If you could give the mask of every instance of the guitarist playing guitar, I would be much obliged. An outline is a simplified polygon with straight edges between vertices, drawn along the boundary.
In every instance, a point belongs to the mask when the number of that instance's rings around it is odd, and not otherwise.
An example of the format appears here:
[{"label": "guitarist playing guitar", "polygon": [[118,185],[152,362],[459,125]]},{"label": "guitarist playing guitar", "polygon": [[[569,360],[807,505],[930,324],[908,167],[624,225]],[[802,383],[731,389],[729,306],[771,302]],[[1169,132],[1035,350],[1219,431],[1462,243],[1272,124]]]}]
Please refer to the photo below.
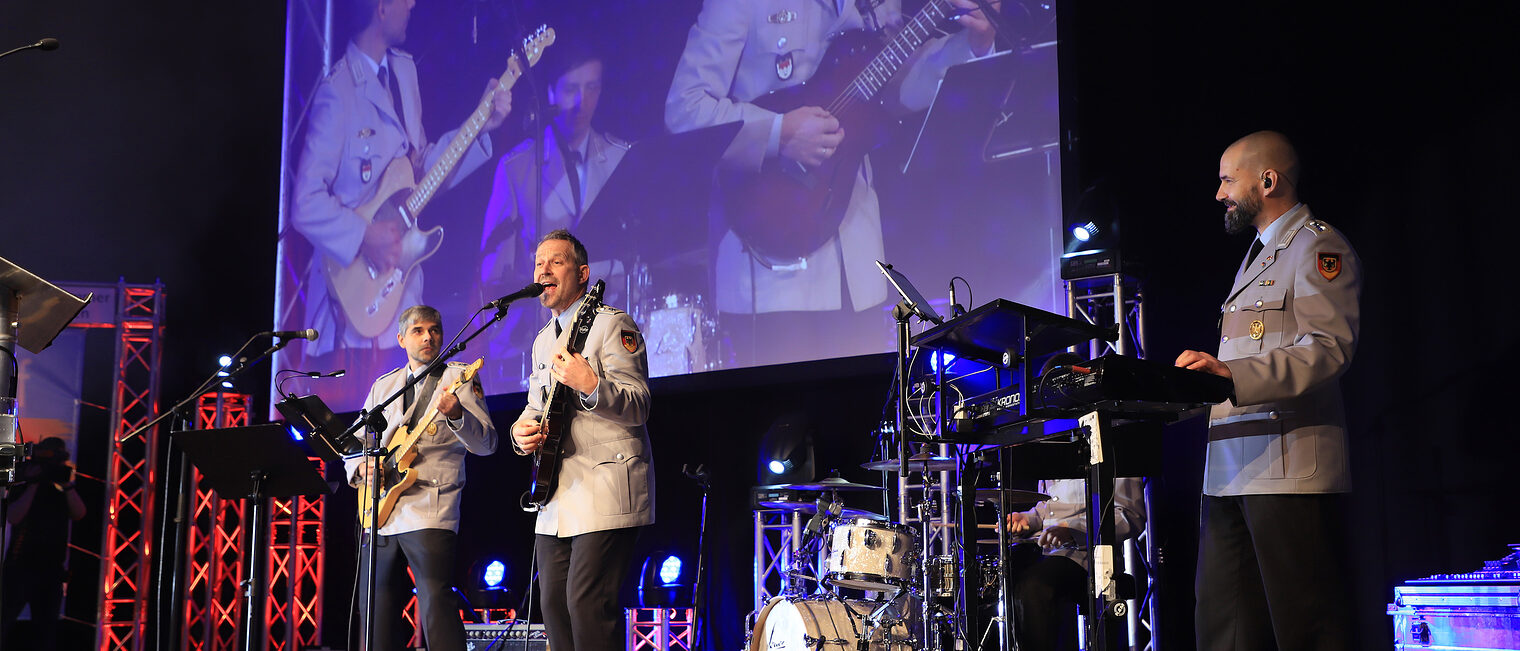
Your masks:
[{"label": "guitarist playing guitar", "polygon": [[[483,401],[483,390],[473,372],[475,366],[450,361],[412,387],[411,397],[393,401],[381,412],[389,425],[377,442],[393,454],[376,465],[369,456],[345,459],[345,468],[350,484],[359,487],[376,475],[386,475],[382,505],[390,498],[393,508],[379,519],[378,542],[371,545],[366,532],[359,567],[368,568],[368,554],[375,552],[376,578],[375,600],[376,649],[399,649],[398,626],[412,586],[404,571],[409,567],[415,579],[419,618],[430,648],[464,649],[464,629],[451,592],[467,454],[489,455],[495,452],[499,440]],[[396,341],[407,353],[407,365],[377,378],[369,392],[364,409],[373,408],[403,387],[412,373],[421,373],[439,354],[444,341],[441,318],[434,308],[418,305],[402,311]],[[368,612],[369,591],[361,590],[361,613]]]},{"label": "guitarist playing guitar", "polygon": [[[544,491],[529,491],[527,507],[537,511],[535,546],[540,595],[550,648],[572,648],[578,651],[619,651],[624,648],[624,629],[618,590],[629,566],[638,527],[654,523],[654,477],[649,437],[645,427],[650,405],[645,341],[631,317],[621,310],[601,305],[581,319],[582,306],[588,305],[589,257],[583,244],[565,229],[547,233],[536,248],[534,280],[546,287],[539,300],[553,316],[535,338],[527,406],[512,427],[514,449],[521,455],[537,454],[537,476],[553,472],[554,478]],[[552,433],[559,450],[548,450]]]},{"label": "guitarist playing guitar", "polygon": [[[722,159],[714,219],[727,228],[718,241],[714,272],[720,313],[766,315],[791,320],[720,319],[728,327],[752,327],[753,337],[732,331],[738,349],[755,355],[739,363],[790,362],[795,342],[786,336],[806,327],[808,336],[833,337],[812,343],[822,349],[857,351],[861,328],[878,328],[873,307],[888,299],[888,288],[871,263],[883,252],[882,224],[873,179],[887,170],[872,170],[866,158],[896,114],[927,107],[946,68],[992,50],[994,30],[973,0],[913,0],[919,11],[905,15],[902,0],[705,0],[690,33],[666,99],[665,123],[675,133],[736,121],[744,124]],[[861,315],[860,320],[847,322],[836,315],[821,320],[803,314],[844,310]]]},{"label": "guitarist playing guitar", "polygon": [[[489,132],[500,126],[511,111],[511,68],[522,69],[531,64],[518,58],[501,77],[489,81],[476,114],[464,126],[431,141],[424,129],[417,66],[411,56],[397,47],[405,42],[413,0],[352,0],[369,16],[313,95],[305,121],[305,136],[292,182],[288,224],[305,237],[313,250],[304,287],[304,325],[315,328],[323,335],[303,350],[307,358],[323,356],[336,349],[384,349],[393,346],[387,332],[401,308],[422,302],[423,281],[420,268],[405,273],[434,243],[417,229],[415,219],[388,189],[415,179],[419,196],[450,188],[494,156]],[[359,361],[368,362],[376,372],[381,360],[332,359],[330,365],[358,372]],[[439,180],[429,174],[442,162],[453,163]],[[458,144],[456,136],[474,129],[480,136]],[[340,269],[368,283],[344,283]],[[344,291],[348,284],[360,284],[361,291]]]}]

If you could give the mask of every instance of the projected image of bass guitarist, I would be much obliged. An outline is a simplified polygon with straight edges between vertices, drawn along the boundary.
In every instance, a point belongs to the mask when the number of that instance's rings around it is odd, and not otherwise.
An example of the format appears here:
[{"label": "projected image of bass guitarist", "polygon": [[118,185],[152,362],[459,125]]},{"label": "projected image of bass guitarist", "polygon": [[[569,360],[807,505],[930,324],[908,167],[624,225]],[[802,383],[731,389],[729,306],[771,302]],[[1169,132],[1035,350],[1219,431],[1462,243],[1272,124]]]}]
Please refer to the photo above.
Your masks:
[{"label": "projected image of bass guitarist", "polygon": [[[480,365],[448,362],[382,411],[388,425],[378,442],[391,453],[377,464],[362,456],[344,460],[349,483],[359,489],[361,522],[366,528],[372,517],[378,524],[378,540],[369,542],[366,531],[358,569],[366,571],[370,552],[376,554],[376,649],[402,649],[400,623],[410,587],[405,571],[410,567],[415,581],[419,623],[429,649],[464,650],[464,630],[453,588],[461,496],[465,483],[465,456],[494,454],[499,439],[484,404],[484,392],[475,373]],[[441,317],[436,309],[418,304],[401,312],[395,340],[406,352],[407,364],[376,379],[363,406],[370,410],[405,385],[413,373],[421,373],[438,355],[444,342]],[[377,515],[369,512],[372,499],[363,487],[376,476],[382,506]],[[370,594],[362,587],[360,613],[367,613]],[[369,583],[361,577],[360,587]]]},{"label": "projected image of bass guitarist", "polygon": [[536,250],[534,280],[546,287],[539,300],[553,315],[535,339],[527,406],[512,427],[513,442],[518,454],[535,454],[533,489],[524,498],[526,507],[538,509],[535,540],[540,597],[551,648],[560,651],[619,651],[624,648],[624,624],[618,591],[629,566],[639,527],[654,523],[654,479],[650,442],[645,427],[650,405],[645,340],[630,316],[621,310],[600,305],[599,291],[587,292],[590,275],[586,247],[566,230],[547,233]]},{"label": "projected image of bass guitarist", "polygon": [[[798,3],[776,0],[705,0],[689,36],[666,100],[665,122],[675,133],[740,120],[744,125],[724,157],[714,223],[722,228],[715,255],[717,302],[721,314],[778,315],[723,320],[725,327],[745,324],[750,333],[733,337],[740,364],[784,362],[796,334],[793,323],[804,323],[809,336],[836,336],[847,351],[860,335],[857,327],[839,327],[841,319],[829,319],[830,328],[818,327],[816,319],[786,319],[786,313],[841,311],[874,318],[849,326],[871,327],[876,315],[863,312],[887,300],[888,288],[871,263],[884,255],[880,211],[866,153],[877,144],[889,118],[883,109],[916,110],[927,106],[944,71],[951,65],[992,51],[994,30],[972,0],[931,0],[916,16],[904,17],[900,0],[832,0]],[[950,37],[939,37],[955,21],[965,28]],[[756,340],[752,352],[744,350],[745,336]]]},{"label": "projected image of bass guitarist", "polygon": [[[381,363],[377,351],[395,346],[389,332],[401,308],[422,302],[423,278],[419,264],[441,244],[441,233],[420,229],[416,216],[433,192],[451,187],[492,157],[492,143],[484,132],[496,129],[511,111],[511,93],[491,80],[476,112],[484,118],[432,141],[424,133],[417,67],[410,55],[396,47],[405,41],[414,0],[350,0],[363,24],[312,98],[304,142],[293,182],[291,223],[315,249],[304,289],[304,325],[317,329],[322,336],[303,351],[308,358],[323,356],[335,350],[368,351],[363,358],[333,359],[325,366],[374,371]],[[456,149],[449,146],[460,135],[470,138]]]}]

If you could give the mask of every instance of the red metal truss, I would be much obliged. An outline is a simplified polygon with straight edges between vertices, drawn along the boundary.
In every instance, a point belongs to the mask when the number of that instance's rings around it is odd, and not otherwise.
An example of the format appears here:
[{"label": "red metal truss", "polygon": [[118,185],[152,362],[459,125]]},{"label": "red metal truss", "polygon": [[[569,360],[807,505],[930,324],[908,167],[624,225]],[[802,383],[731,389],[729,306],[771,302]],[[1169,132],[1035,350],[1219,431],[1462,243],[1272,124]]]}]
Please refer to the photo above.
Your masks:
[{"label": "red metal truss", "polygon": [[691,651],[695,624],[694,609],[642,608],[628,608],[626,612],[626,651]]},{"label": "red metal truss", "polygon": [[[270,542],[267,612],[267,650],[272,651],[297,651],[319,645],[321,636],[322,592],[324,573],[323,498],[297,497],[272,501],[268,538]],[[311,459],[321,471],[323,463],[318,459]]]},{"label": "red metal truss", "polygon": [[147,286],[119,282],[116,288],[116,371],[111,408],[112,441],[107,460],[106,522],[102,532],[100,586],[96,608],[100,623],[95,646],[100,651],[142,651],[147,610],[154,513],[153,498],[156,481],[156,428],[128,441],[125,436],[157,416],[165,296],[162,284]]},{"label": "red metal truss", "polygon": [[[203,475],[196,468],[193,472],[193,505],[188,535],[185,603],[182,640],[185,651],[236,651],[240,642],[239,627],[242,616],[242,601],[239,590],[244,568],[241,553],[243,542],[243,505],[240,499],[222,499],[214,492],[202,486]],[[250,421],[249,405],[252,398],[245,394],[217,392],[200,397],[196,412],[196,428],[207,429],[247,426]]]}]

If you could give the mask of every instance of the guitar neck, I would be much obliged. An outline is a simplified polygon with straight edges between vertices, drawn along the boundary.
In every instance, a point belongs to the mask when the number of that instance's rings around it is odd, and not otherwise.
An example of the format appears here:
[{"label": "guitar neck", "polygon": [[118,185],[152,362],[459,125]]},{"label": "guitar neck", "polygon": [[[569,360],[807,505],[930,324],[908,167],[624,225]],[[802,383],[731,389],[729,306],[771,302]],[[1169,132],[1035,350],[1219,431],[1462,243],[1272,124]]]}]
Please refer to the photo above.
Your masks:
[{"label": "guitar neck", "polygon": [[[419,215],[437,192],[480,134],[493,111],[492,95],[488,95],[480,103],[475,110],[461,126],[435,163],[419,181],[406,202],[407,214],[413,216]],[[509,92],[521,74],[518,58],[515,54],[509,60],[508,68],[498,79],[496,92]]]},{"label": "guitar neck", "polygon": [[939,25],[947,21],[955,10],[948,0],[929,0],[923,8],[898,31],[882,50],[850,83],[839,100],[843,101],[851,96],[868,101],[874,99],[918,49],[936,35]]}]

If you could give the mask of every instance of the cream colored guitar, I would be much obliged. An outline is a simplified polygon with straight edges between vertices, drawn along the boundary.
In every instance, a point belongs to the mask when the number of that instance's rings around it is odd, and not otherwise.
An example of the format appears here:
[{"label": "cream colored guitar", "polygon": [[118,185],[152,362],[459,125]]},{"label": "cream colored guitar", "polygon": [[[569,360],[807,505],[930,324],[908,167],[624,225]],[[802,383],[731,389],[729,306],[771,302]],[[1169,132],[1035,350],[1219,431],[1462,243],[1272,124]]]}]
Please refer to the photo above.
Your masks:
[{"label": "cream colored guitar", "polygon": [[[464,123],[434,164],[419,181],[415,178],[412,163],[408,157],[395,158],[383,171],[375,198],[355,209],[358,214],[369,222],[386,206],[394,206],[405,229],[400,263],[392,267],[381,267],[360,255],[346,265],[327,258],[325,265],[331,291],[355,331],[366,338],[380,336],[393,327],[399,310],[404,287],[419,265],[436,253],[442,242],[443,230],[440,225],[424,231],[418,225],[417,217],[425,208],[466,153],[492,114],[492,101],[488,95]],[[555,31],[542,25],[535,33],[524,39],[522,50],[530,67],[537,64],[545,48],[554,43]],[[509,60],[507,70],[498,79],[498,92],[510,91],[524,71],[515,53]]]}]

